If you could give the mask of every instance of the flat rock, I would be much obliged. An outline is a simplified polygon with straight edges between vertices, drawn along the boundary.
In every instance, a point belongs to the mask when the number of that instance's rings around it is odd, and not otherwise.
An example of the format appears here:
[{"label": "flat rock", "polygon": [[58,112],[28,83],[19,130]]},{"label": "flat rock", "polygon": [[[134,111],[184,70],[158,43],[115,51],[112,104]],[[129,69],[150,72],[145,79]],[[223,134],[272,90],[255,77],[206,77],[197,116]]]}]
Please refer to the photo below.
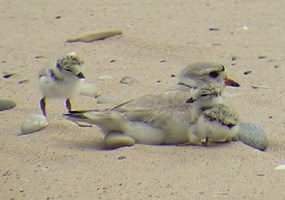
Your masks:
[{"label": "flat rock", "polygon": [[17,104],[13,101],[4,99],[0,99],[0,111],[8,110],[14,108],[16,105]]},{"label": "flat rock", "polygon": [[104,141],[105,147],[110,149],[121,148],[119,147],[133,146],[135,144],[135,140],[133,138],[123,134],[119,133],[113,133],[105,136]]},{"label": "flat rock", "polygon": [[34,132],[39,131],[47,127],[48,125],[48,123],[47,118],[42,115],[38,114],[32,114],[26,119],[25,119],[20,128],[21,130],[21,135],[29,134]]},{"label": "flat rock", "polygon": [[244,123],[240,123],[240,130],[238,134],[237,135],[237,139],[247,145],[253,148],[263,151],[267,148],[268,144],[268,141],[267,136],[265,132],[259,125],[252,123],[242,122]]}]

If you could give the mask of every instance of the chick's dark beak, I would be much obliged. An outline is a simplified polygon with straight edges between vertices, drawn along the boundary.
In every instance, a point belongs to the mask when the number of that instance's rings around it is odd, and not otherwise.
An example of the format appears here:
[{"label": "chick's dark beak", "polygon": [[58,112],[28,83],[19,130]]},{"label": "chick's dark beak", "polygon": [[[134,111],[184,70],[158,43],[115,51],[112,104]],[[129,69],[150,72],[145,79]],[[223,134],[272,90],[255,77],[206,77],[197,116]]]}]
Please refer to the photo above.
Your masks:
[{"label": "chick's dark beak", "polygon": [[188,99],[187,99],[185,103],[189,103],[190,104],[195,102],[196,100],[192,97]]},{"label": "chick's dark beak", "polygon": [[76,75],[77,77],[81,79],[85,79],[85,77],[81,71],[80,73]]},{"label": "chick's dark beak", "polygon": [[233,80],[227,77],[226,76],[224,82],[226,86],[235,87],[240,87],[240,84]]}]

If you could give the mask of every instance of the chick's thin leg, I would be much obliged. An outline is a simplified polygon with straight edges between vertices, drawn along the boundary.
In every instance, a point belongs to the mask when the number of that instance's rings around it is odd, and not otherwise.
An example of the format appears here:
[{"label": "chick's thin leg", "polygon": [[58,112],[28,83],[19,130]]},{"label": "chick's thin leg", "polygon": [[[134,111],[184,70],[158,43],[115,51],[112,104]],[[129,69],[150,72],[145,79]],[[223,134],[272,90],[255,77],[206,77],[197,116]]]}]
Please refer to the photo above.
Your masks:
[{"label": "chick's thin leg", "polygon": [[43,116],[47,117],[46,116],[46,99],[44,96],[40,101],[40,105]]},{"label": "chick's thin leg", "polygon": [[66,100],[65,104],[68,111],[71,111],[71,104],[70,99],[66,99]]}]

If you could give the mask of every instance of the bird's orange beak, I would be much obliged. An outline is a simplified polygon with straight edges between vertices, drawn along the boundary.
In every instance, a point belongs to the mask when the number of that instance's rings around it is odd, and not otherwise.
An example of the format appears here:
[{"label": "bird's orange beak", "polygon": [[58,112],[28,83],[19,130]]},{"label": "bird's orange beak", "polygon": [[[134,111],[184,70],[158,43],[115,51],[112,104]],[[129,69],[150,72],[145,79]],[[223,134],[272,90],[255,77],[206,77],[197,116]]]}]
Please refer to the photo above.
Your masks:
[{"label": "bird's orange beak", "polygon": [[225,77],[225,78],[224,82],[226,86],[235,87],[240,87],[240,84],[232,79],[228,77]]}]

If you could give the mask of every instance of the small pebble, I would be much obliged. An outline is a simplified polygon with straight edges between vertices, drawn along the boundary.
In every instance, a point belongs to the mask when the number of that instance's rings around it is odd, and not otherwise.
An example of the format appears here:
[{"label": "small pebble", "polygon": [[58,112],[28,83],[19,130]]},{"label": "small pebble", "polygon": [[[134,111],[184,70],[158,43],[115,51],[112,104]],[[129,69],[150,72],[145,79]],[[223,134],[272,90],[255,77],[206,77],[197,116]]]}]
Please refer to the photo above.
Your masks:
[{"label": "small pebble", "polygon": [[166,60],[162,60],[159,62],[163,63],[167,61]]},{"label": "small pebble", "polygon": [[2,76],[4,78],[9,78],[14,75],[16,74],[14,73],[8,73],[4,72]]},{"label": "small pebble", "polygon": [[35,60],[36,59],[44,58],[44,56],[35,56]]},{"label": "small pebble", "polygon": [[61,16],[57,16],[54,18],[59,19],[61,18]]},{"label": "small pebble", "polygon": [[249,146],[250,146],[253,148],[263,151],[267,148],[268,144],[268,141],[266,133],[264,131],[259,125],[251,123],[247,123],[243,122],[244,123],[240,123],[240,130],[237,135],[238,140]]},{"label": "small pebble", "polygon": [[245,70],[244,75],[247,75],[253,72],[251,71],[246,71]]},{"label": "small pebble", "polygon": [[270,87],[266,85],[252,85],[250,86],[254,89],[270,89]]},{"label": "small pebble", "polygon": [[136,82],[137,81],[133,78],[129,76],[124,76],[120,81],[121,84],[125,84],[129,85]]},{"label": "small pebble", "polygon": [[217,28],[209,28],[209,31],[219,31],[221,29]]},{"label": "small pebble", "polygon": [[231,59],[233,61],[237,59],[237,57],[236,56],[232,56]]},{"label": "small pebble", "polygon": [[48,125],[48,123],[47,118],[42,115],[36,114],[31,114],[22,124],[20,128],[21,132],[20,136],[21,135],[29,134],[34,132],[39,131],[47,127]]},{"label": "small pebble", "polygon": [[10,100],[0,99],[0,111],[8,110],[13,108],[17,105],[16,104],[15,102]]},{"label": "small pebble", "polygon": [[265,56],[259,56],[258,59],[264,59],[268,57]]},{"label": "small pebble", "polygon": [[27,79],[25,79],[20,81],[17,83],[21,84],[29,82],[29,80]]},{"label": "small pebble", "polygon": [[126,159],[126,156],[120,156],[119,155],[118,160]]},{"label": "small pebble", "polygon": [[176,75],[175,74],[171,74],[171,77],[176,77]]}]

